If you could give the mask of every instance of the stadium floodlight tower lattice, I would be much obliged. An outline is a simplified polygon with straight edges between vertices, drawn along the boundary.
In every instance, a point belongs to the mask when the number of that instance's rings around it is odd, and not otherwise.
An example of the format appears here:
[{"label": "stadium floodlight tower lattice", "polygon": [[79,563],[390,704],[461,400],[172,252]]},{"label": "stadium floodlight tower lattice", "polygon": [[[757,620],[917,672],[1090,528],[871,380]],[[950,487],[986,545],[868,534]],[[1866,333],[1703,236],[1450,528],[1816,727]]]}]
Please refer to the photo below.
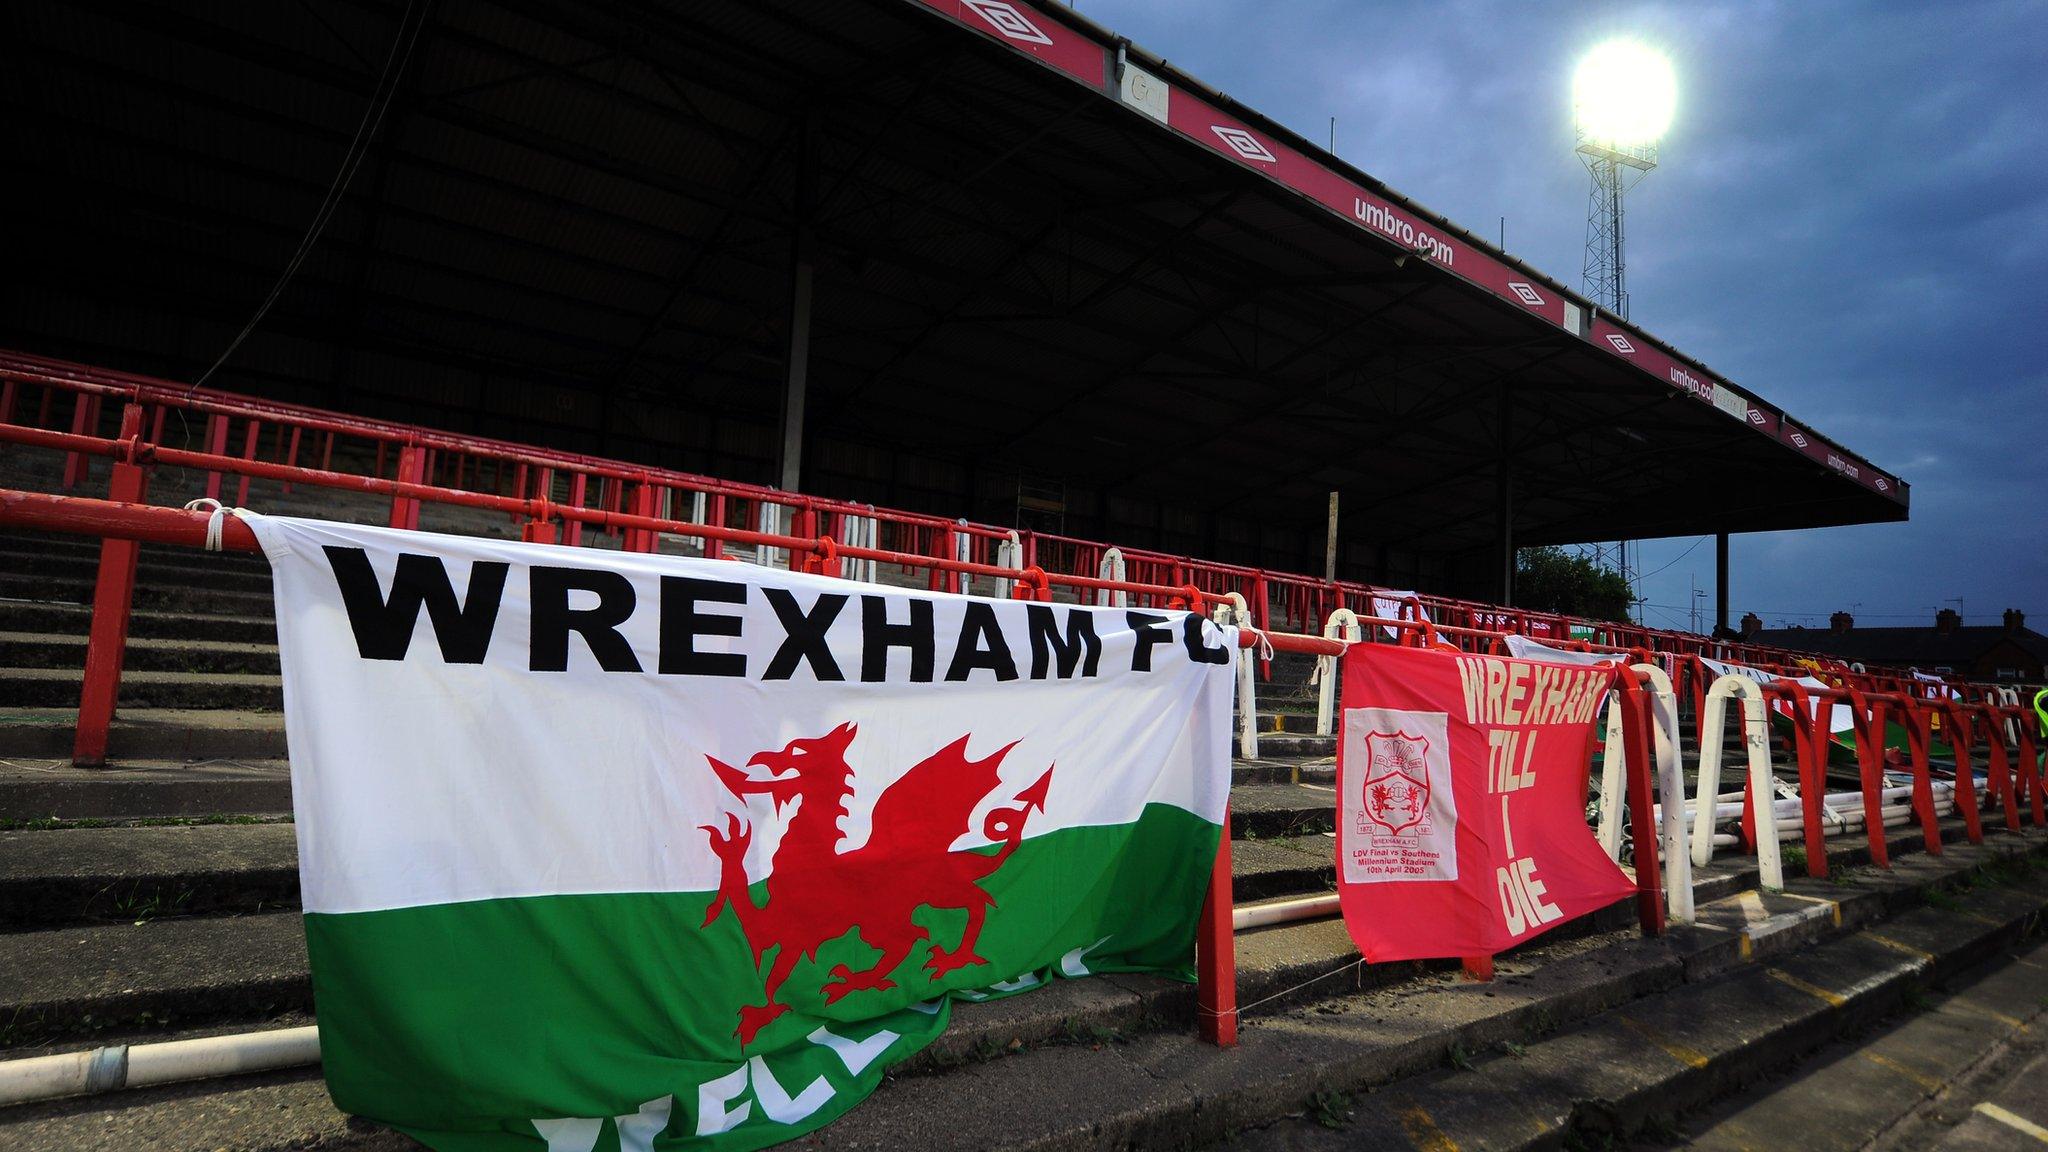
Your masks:
[{"label": "stadium floodlight tower lattice", "polygon": [[1669,61],[1651,48],[1630,41],[1616,40],[1599,45],[1584,58],[1574,76],[1573,95],[1578,152],[1591,174],[1583,274],[1584,288],[1591,298],[1625,320],[1629,312],[1624,255],[1624,192],[1658,164],[1658,142],[1669,126],[1675,106],[1675,80]]},{"label": "stadium floodlight tower lattice", "polygon": [[[1589,298],[1623,320],[1629,317],[1629,299],[1625,282],[1624,235],[1624,192],[1658,164],[1658,142],[1669,126],[1675,107],[1675,79],[1669,61],[1655,50],[1625,39],[1601,43],[1582,60],[1572,80],[1577,152],[1591,173],[1582,282]],[[1629,546],[1624,540],[1610,557],[1604,548],[1595,549],[1595,563],[1612,563],[1634,590],[1636,578],[1629,565]]]}]

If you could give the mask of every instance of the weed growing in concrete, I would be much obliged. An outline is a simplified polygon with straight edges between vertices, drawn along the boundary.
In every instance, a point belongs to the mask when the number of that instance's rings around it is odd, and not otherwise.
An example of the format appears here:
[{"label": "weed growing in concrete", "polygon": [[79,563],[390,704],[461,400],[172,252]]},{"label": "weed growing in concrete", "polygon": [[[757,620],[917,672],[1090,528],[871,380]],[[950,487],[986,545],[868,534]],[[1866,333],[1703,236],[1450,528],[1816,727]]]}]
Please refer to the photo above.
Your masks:
[{"label": "weed growing in concrete", "polygon": [[1456,1070],[1472,1072],[1475,1068],[1471,1054],[1465,1047],[1462,1042],[1454,1042],[1450,1047],[1446,1055],[1447,1063]]},{"label": "weed growing in concrete", "polygon": [[1340,1129],[1346,1126],[1353,1114],[1353,1102],[1350,1094],[1334,1090],[1323,1090],[1315,1093],[1309,1098],[1308,1109],[1317,1123],[1329,1129]]},{"label": "weed growing in concrete", "polygon": [[1501,1041],[1497,1046],[1503,1053],[1517,1059],[1525,1058],[1527,1049],[1525,1045],[1512,1041]]},{"label": "weed growing in concrete", "polygon": [[1927,1011],[1932,1007],[1932,1002],[1923,988],[1916,985],[1907,988],[1904,992],[1901,999],[1902,1006],[1907,1010],[1915,1013]]},{"label": "weed growing in concrete", "polygon": [[1955,894],[1940,888],[1929,888],[1924,895],[1925,903],[1934,908],[1945,911],[1958,911],[1962,909],[1963,903]]},{"label": "weed growing in concrete", "polygon": [[1784,845],[1781,850],[1781,861],[1783,869],[1788,873],[1804,873],[1807,868],[1808,860],[1805,848],[1799,845]]}]

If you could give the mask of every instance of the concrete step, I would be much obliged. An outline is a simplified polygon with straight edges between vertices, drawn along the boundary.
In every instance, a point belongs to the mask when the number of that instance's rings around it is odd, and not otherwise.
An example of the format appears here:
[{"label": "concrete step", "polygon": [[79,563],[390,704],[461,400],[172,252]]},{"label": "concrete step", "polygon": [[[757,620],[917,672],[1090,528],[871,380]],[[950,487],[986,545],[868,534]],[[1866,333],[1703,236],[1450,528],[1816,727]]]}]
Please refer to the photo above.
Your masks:
[{"label": "concrete step", "polygon": [[[282,759],[264,759],[260,748],[247,758],[174,759],[148,758],[116,761],[107,768],[82,769],[71,766],[68,727],[59,757],[38,760],[20,759],[17,752],[0,761],[0,824],[15,825],[38,821],[104,821],[236,815],[282,816],[292,810],[288,764]],[[282,716],[273,729],[230,732],[235,741],[253,736],[252,745],[273,739],[282,753]],[[158,735],[132,713],[117,723],[116,738],[123,724],[149,742]],[[175,738],[199,730],[179,727],[167,734]],[[5,724],[8,714],[0,713],[0,724]]]},{"label": "concrete step", "polygon": [[[236,673],[275,676],[281,673],[277,645],[210,640],[131,637],[124,648],[123,673],[162,671],[201,673]],[[0,631],[0,668],[79,670],[84,667],[87,645],[85,636]]]},{"label": "concrete step", "polygon": [[[120,708],[201,710],[208,709],[273,711],[282,707],[282,678],[276,674],[209,672],[132,671],[122,674],[118,700]],[[82,671],[78,668],[16,668],[0,668],[0,696],[22,707],[39,708],[76,707],[80,698]]]},{"label": "concrete step", "polygon": [[[272,615],[272,597],[270,591],[242,591],[223,589],[200,583],[138,584],[133,595],[132,607],[149,610],[187,612],[217,615],[268,617]],[[0,572],[0,598],[22,601],[63,604],[90,604],[93,593],[92,580],[56,579]]]},{"label": "concrete step", "polygon": [[[2034,873],[1923,905],[1833,940],[1646,997],[1549,1036],[1479,1036],[1450,1053],[1449,1065],[1368,1096],[1332,1084],[1309,1096],[1304,1113],[1235,1137],[1230,1146],[1257,1152],[1372,1147],[1524,1149],[1603,1146],[1648,1128],[1667,1133],[1678,1115],[1925,997],[1927,988],[1965,972],[2031,935],[2048,899],[2048,874]],[[1860,1147],[1833,1139],[1845,1101],[1835,1099],[1798,1116],[1783,1112],[1759,1141],[1719,1147],[1814,1149]],[[1896,1107],[1908,1107],[1921,1088],[1897,1068],[1871,1068]],[[2028,1018],[2041,1008],[2037,984]]]},{"label": "concrete step", "polygon": [[1919,995],[1907,994],[1898,1012],[1868,1032],[1842,1039],[1697,1114],[1686,1116],[1658,1136],[1704,1152],[1731,1152],[1767,1146],[1793,1132],[1811,1152],[1849,1152],[1876,1147],[1925,1149],[1938,1143],[1945,1128],[1970,1112],[1970,1104],[1987,1097],[1987,1063],[2010,1062],[2014,1043],[2037,1050],[2044,1042],[2031,1036],[2044,1014],[2044,973],[2048,973],[2048,943],[2036,938],[2006,949],[1983,964]]},{"label": "concrete step", "polygon": [[[236,643],[276,644],[276,626],[272,616],[225,616],[194,613],[135,610],[130,615],[130,639],[192,639]],[[49,636],[84,637],[89,633],[92,614],[90,605],[10,600],[0,600],[0,630]]]},{"label": "concrete step", "polygon": [[1234,840],[1252,840],[1296,837],[1334,830],[1335,791],[1333,787],[1313,784],[1253,784],[1233,788],[1231,794],[1231,827]]},{"label": "concrete step", "polygon": [[[102,539],[92,536],[54,533],[0,532],[0,568],[9,568],[21,557],[31,557],[96,562],[101,554]],[[206,553],[203,549],[145,542],[141,547],[141,563],[202,564],[212,569],[254,573],[268,573],[267,560],[254,553]]]},{"label": "concrete step", "polygon": [[[1703,925],[1649,941],[1630,931],[1553,936],[1499,960],[1493,985],[1467,983],[1439,965],[1365,965],[1343,960],[1349,945],[1340,922],[1324,921],[1239,934],[1240,1000],[1247,1008],[1244,1046],[1223,1052],[1193,1040],[1190,989],[1147,978],[1109,977],[1067,983],[995,1004],[964,1005],[936,1050],[898,1072],[874,1099],[807,1142],[821,1148],[1179,1148],[1286,1119],[1317,1093],[1341,1093],[1429,1071],[1454,1049],[1475,1052],[1501,1040],[1524,1041],[1624,1004],[1744,967],[1743,957],[1783,956],[1773,966],[1819,982],[1840,966],[1744,945],[1745,934]],[[18,1021],[81,1020],[91,1006],[110,1005],[124,1024],[154,1020],[152,1004],[189,991],[192,1002],[219,1013],[231,981],[244,979],[269,1005],[297,1003],[291,968],[297,936],[272,914],[0,935],[0,973],[17,972],[8,948],[57,974],[43,998],[0,1005]],[[124,1094],[117,1100],[62,1101],[0,1111],[0,1139],[23,1149],[72,1147],[86,1134],[165,1149],[303,1147],[379,1149],[412,1147],[389,1133],[334,1114],[310,1074],[284,1074]],[[1980,890],[1928,910],[1917,904],[1927,890],[1959,882],[1998,851],[1996,846],[1902,865],[1893,877],[1857,879],[1838,893],[1842,925],[1854,929],[1899,910],[1893,944],[1954,956],[2010,937],[2048,904],[2048,883]],[[128,980],[108,958],[189,964],[188,970]],[[1797,920],[1805,943],[1840,932],[1830,918]],[[228,956],[230,927],[251,943]],[[2038,850],[2027,838],[2011,837],[2003,848]]]},{"label": "concrete step", "polygon": [[[272,586],[267,566],[252,569],[246,563],[229,566],[217,563],[218,555],[196,552],[153,553],[145,549],[137,566],[137,587],[162,585],[207,587],[239,591],[268,592]],[[96,552],[85,555],[40,551],[28,552],[0,552],[0,570],[23,576],[33,576],[52,582],[89,584],[96,580],[100,560]]]},{"label": "concrete step", "polygon": [[[1967,1112],[1932,1145],[1937,1152],[2037,1152],[2048,1143],[2048,1100],[2039,1089],[2044,1077],[2048,1077],[2048,1046],[2033,1029],[2027,1040],[2007,1046],[2025,1056],[2016,1066],[2004,1065],[1991,1070],[1973,1070],[1973,1082],[1981,1075],[1997,1078],[1994,1087],[1972,1082],[1967,1093],[1970,1098]],[[1926,1142],[1911,1144],[1887,1140],[1878,1146],[1878,1152],[1900,1152],[1929,1146]],[[1963,1100],[1942,1100],[1944,1120],[1962,1109]]]},{"label": "concrete step", "polygon": [[[1371,1087],[1433,1071],[1453,1052],[1477,1053],[1503,1042],[1523,1044],[1565,1025],[1668,991],[1713,982],[1712,996],[1749,1004],[1758,979],[1768,984],[1769,1012],[1788,1021],[1776,1034],[1800,1042],[1835,1006],[1809,997],[1817,1012],[1797,1002],[1803,995],[1740,955],[1740,936],[1701,926],[1647,941],[1628,933],[1550,943],[1502,962],[1493,984],[1473,984],[1445,972],[1273,1014],[1252,1010],[1239,1049],[1219,1052],[1172,1031],[1141,1036],[1104,1054],[1047,1047],[970,1069],[961,1078],[902,1077],[812,1141],[821,1148],[884,1148],[911,1132],[918,1147],[937,1149],[1180,1148],[1231,1138],[1271,1140],[1262,1147],[1307,1148],[1324,1130],[1287,1119],[1318,1098],[1341,1126],[1348,1121],[1337,1104]],[[1895,918],[1894,935],[1941,957],[1935,966],[1971,961],[2018,935],[2048,903],[2048,879],[2035,878],[2022,888],[1985,890],[1960,900],[1957,910],[1909,908]],[[1878,968],[1896,960],[1904,973],[1926,963],[1866,940],[1806,950],[1807,954],[1751,952],[1819,987],[1859,994],[1864,986],[1847,973],[1852,962]],[[1413,1143],[1384,1105],[1390,1091],[1360,1110],[1391,1130],[1346,1131],[1324,1147],[1496,1147],[1482,1139]],[[1950,859],[1913,882],[1900,877],[1855,895],[1853,916],[1882,916],[1891,909],[1879,888],[1890,887],[1901,900],[1961,862]],[[1687,1014],[1675,1033],[1708,1044],[1725,1022],[1711,1011]],[[1522,1111],[1516,1092],[1480,1084],[1494,1111]],[[1606,1067],[1558,1062],[1551,1073],[1597,1074]],[[1649,1063],[1633,1052],[1616,1071],[1625,1075]],[[966,1114],[943,1103],[968,1097],[977,1102]],[[916,1118],[943,1114],[941,1126]]]},{"label": "concrete step", "polygon": [[1262,733],[1259,738],[1260,753],[1265,756],[1327,758],[1336,756],[1335,736],[1320,736],[1295,733]]},{"label": "concrete step", "polygon": [[[109,755],[119,761],[209,761],[217,759],[272,759],[285,757],[286,747],[282,714],[276,711],[123,707],[118,711],[109,731]],[[74,706],[0,708],[0,758],[61,761],[68,766],[72,752],[77,714]],[[0,815],[5,813],[5,802],[0,800]]]},{"label": "concrete step", "polygon": [[[37,822],[0,834],[0,930],[50,927],[54,925],[296,907],[299,896],[295,826],[274,817],[214,817],[214,823],[148,823],[113,827],[55,826],[56,822]],[[1234,894],[1239,902],[1329,892],[1334,880],[1334,846],[1327,836],[1237,842],[1233,850]]]},{"label": "concrete step", "polygon": [[0,930],[74,922],[123,921],[295,907],[299,898],[295,829],[290,823],[219,824],[0,831]]}]

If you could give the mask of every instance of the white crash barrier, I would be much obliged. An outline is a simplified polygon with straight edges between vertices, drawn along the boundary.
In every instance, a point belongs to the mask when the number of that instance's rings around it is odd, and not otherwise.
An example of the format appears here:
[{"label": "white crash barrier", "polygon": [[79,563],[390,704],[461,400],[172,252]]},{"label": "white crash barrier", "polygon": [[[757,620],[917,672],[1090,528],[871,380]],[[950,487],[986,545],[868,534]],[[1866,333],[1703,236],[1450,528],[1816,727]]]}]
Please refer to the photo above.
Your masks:
[{"label": "white crash barrier", "polygon": [[[1025,566],[1023,547],[1017,531],[1011,530],[1003,540],[999,540],[994,565],[1021,572]],[[994,596],[1003,597],[1013,594],[1014,581],[998,578],[995,582]]]},{"label": "white crash barrier", "polygon": [[[1259,653],[1251,648],[1239,648],[1236,660],[1237,696],[1239,703],[1239,755],[1246,759],[1257,759],[1259,755],[1259,736],[1257,723],[1255,662]],[[1241,629],[1253,629],[1254,623],[1244,595],[1230,591],[1216,607],[1215,617],[1219,623],[1235,625]]]},{"label": "white crash barrier", "polygon": [[[1126,560],[1120,550],[1113,546],[1105,550],[1098,568],[1098,579],[1108,581],[1123,582],[1127,580]],[[1121,589],[1099,589],[1096,598],[1096,606],[1123,607],[1128,605],[1128,593]]]},{"label": "white crash barrier", "polygon": [[[1315,731],[1320,737],[1334,734],[1335,705],[1338,682],[1338,657],[1331,655],[1318,656],[1311,682],[1319,685],[1318,711]],[[1340,639],[1350,643],[1358,643],[1364,636],[1355,613],[1347,608],[1338,608],[1330,614],[1322,633],[1326,639]]]},{"label": "white crash barrier", "polygon": [[[786,535],[791,510],[783,506],[761,501],[757,506],[757,531],[768,535]],[[784,566],[785,550],[762,545],[756,548],[756,563],[762,567],[775,568]]]},{"label": "white crash barrier", "polygon": [[[1636,845],[1637,852],[1657,851],[1663,860],[1667,915],[1676,922],[1691,923],[1694,918],[1690,860],[1684,854],[1683,798],[1684,792],[1676,696],[1668,674],[1656,665],[1641,662],[1631,667],[1645,676],[1650,683],[1654,757],[1655,810],[1659,844],[1655,846]],[[1607,708],[1608,720],[1598,807],[1597,839],[1612,860],[1620,857],[1621,812],[1625,803],[1626,752],[1619,690],[1609,693]]]},{"label": "white crash barrier", "polygon": [[[842,521],[841,543],[850,547],[873,549],[877,547],[877,520],[872,516],[845,516]],[[878,565],[873,559],[864,560],[847,557],[840,560],[842,578],[877,583]]]},{"label": "white crash barrier", "polygon": [[1712,858],[1715,805],[1705,802],[1707,797],[1718,797],[1721,789],[1721,762],[1728,700],[1740,698],[1751,795],[1758,799],[1755,805],[1758,866],[1761,886],[1770,890],[1782,890],[1783,878],[1776,802],[1764,802],[1776,796],[1770,758],[1763,696],[1757,683],[1732,673],[1718,677],[1707,692],[1703,714],[1698,718],[1699,765],[1690,860],[1696,867],[1705,866]]}]

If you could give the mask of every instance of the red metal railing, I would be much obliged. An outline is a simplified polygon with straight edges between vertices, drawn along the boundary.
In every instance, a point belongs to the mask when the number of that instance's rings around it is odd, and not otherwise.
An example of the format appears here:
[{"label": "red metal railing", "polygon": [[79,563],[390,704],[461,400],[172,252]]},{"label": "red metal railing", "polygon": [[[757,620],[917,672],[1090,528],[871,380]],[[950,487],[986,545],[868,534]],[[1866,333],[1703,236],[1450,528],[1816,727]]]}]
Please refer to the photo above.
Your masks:
[{"label": "red metal railing", "polygon": [[[239,460],[294,465],[317,450],[320,471],[338,471],[336,456],[360,455],[371,475],[446,488],[545,499],[553,509],[589,507],[648,515],[684,499],[703,502],[703,523],[730,528],[760,528],[763,507],[787,536],[841,536],[850,517],[874,520],[883,550],[926,558],[964,559],[993,566],[998,546],[1016,538],[1021,566],[1080,575],[1095,572],[1109,544],[825,499],[671,470],[267,400],[20,353],[0,351],[0,421],[53,430],[58,397],[71,397],[69,432],[81,436],[101,428],[106,400],[145,407],[149,443],[162,444],[167,412],[182,412],[201,418],[200,443],[209,457],[229,457],[236,443],[233,424],[242,421]],[[1121,549],[1131,580],[1157,585],[1195,584],[1215,592],[1243,594],[1259,627],[1280,623],[1310,632],[1339,607],[1366,610],[1387,591],[1368,585],[1129,548]],[[1587,620],[1425,594],[1416,596],[1417,606],[1441,624],[1562,641],[1582,632],[1599,644],[1677,654],[1708,654],[1753,665],[1793,663],[1800,653],[1621,623]],[[83,478],[85,453],[67,454],[63,484],[68,491]],[[927,565],[934,588],[958,591],[961,573]],[[566,516],[563,543],[580,544],[586,520]],[[222,467],[207,468],[206,496],[220,497]],[[250,473],[242,472],[234,503],[246,503]],[[416,524],[417,505],[394,511]],[[707,540],[714,555],[725,540]]]}]

